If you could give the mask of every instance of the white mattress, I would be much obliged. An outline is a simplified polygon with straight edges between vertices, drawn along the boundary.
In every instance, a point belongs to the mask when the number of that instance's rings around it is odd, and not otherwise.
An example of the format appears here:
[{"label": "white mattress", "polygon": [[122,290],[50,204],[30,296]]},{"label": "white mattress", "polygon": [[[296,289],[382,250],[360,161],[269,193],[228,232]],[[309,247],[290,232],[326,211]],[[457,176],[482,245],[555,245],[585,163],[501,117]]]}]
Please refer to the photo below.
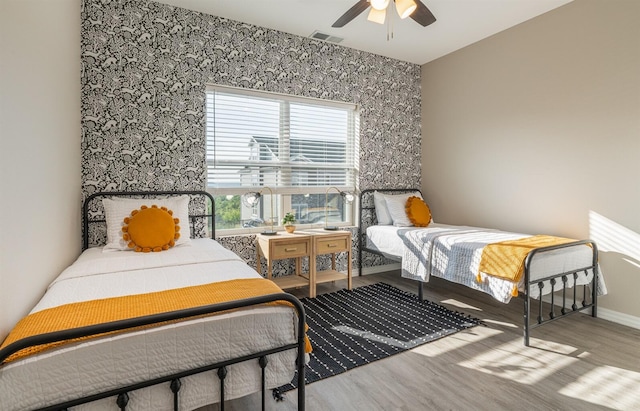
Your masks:
[{"label": "white mattress", "polygon": [[[31,409],[158,376],[228,359],[295,342],[297,318],[293,309],[282,306],[252,308],[131,333],[93,339],[44,352],[0,367],[0,410],[7,411]],[[232,252],[211,239],[197,239],[188,246],[179,246],[162,253],[104,252],[99,248],[87,250],[49,286],[47,291],[32,313],[62,304],[95,299],[151,292],[240,278],[255,278],[261,276]],[[219,401],[219,381],[214,371],[184,378],[180,396],[181,409],[190,410]],[[257,361],[238,364],[229,367],[225,388],[225,399],[240,397],[262,389]],[[128,410],[172,410],[173,405],[171,392],[165,384],[131,392]],[[269,356],[267,371],[267,386],[272,388],[291,382],[295,369],[295,349]],[[109,398],[74,408],[80,410],[113,410],[115,399]]]},{"label": "white mattress", "polygon": [[[367,228],[367,247],[378,251],[389,257],[402,261],[402,276],[427,283],[431,275],[452,281],[489,294],[499,301],[506,303],[510,301],[514,285],[511,281],[481,273],[482,282],[476,281],[483,247],[490,243],[527,237],[527,234],[511,233],[474,227],[456,226],[433,223],[426,228],[401,228],[390,226],[373,226]],[[531,278],[535,279],[592,265],[592,251],[587,245],[562,249],[538,255],[531,264]],[[589,284],[592,278],[592,271],[579,273],[576,284]],[[599,270],[598,294],[606,294],[606,286]],[[530,297],[537,298],[539,294],[538,286],[530,288]],[[543,294],[551,293],[551,285],[546,281]],[[562,284],[559,280],[554,287],[555,291],[562,289]],[[519,291],[524,291],[524,279],[517,286]],[[569,278],[567,285],[573,287],[573,279]]]},{"label": "white mattress", "polygon": [[[407,231],[420,229],[417,227],[398,227],[390,225],[377,225],[366,228],[366,234],[367,248],[375,250],[381,253],[386,257],[393,260],[401,261],[404,250],[404,244],[402,237]],[[440,224],[432,223],[431,222],[430,227],[440,226]]]}]

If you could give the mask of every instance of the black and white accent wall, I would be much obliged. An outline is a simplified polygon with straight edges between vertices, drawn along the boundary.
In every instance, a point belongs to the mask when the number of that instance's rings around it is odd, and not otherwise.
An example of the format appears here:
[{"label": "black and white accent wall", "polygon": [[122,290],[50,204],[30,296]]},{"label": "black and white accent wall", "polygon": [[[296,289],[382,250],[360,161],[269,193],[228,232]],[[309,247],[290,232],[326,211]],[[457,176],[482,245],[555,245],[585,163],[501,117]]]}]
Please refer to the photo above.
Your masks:
[{"label": "black and white accent wall", "polygon": [[[82,186],[83,196],[102,190],[193,190],[205,188],[206,180],[204,127],[205,88],[207,84],[218,84],[354,103],[360,108],[360,133],[359,189],[379,187],[421,187],[421,118],[420,66],[336,45],[150,1],[138,0],[84,0],[82,6],[81,47]],[[220,240],[231,248],[244,248],[254,243],[241,238],[227,238]],[[250,262],[256,253],[244,251],[242,256]]]}]

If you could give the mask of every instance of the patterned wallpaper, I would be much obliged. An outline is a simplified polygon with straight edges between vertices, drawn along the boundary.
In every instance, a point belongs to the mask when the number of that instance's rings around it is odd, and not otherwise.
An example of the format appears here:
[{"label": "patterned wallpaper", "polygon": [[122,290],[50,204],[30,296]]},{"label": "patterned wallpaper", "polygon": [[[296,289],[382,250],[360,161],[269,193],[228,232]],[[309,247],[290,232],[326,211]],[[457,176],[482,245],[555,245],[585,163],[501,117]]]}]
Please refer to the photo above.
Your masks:
[{"label": "patterned wallpaper", "polygon": [[[420,186],[421,177],[420,154],[420,66],[332,44],[145,0],[84,0],[82,6],[81,50],[82,180],[83,197],[100,190],[203,189],[206,181],[204,125],[205,84],[219,84],[355,103],[361,108],[360,169],[359,188]],[[238,239],[225,239],[225,243],[245,247],[253,244]],[[238,252],[250,261],[255,258],[254,253]]]}]

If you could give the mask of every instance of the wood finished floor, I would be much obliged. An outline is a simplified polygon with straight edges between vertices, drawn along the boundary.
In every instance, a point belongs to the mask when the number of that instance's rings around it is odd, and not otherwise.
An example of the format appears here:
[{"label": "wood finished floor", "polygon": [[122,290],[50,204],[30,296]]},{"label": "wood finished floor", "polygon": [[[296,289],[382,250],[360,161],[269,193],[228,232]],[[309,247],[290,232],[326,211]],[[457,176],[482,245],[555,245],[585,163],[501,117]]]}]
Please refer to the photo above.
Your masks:
[{"label": "wood finished floor", "polygon": [[[435,278],[425,288],[425,298],[481,319],[487,325],[475,327],[376,362],[306,386],[306,410],[586,410],[640,410],[640,331],[587,315],[578,314],[533,330],[530,348],[522,343],[522,300],[516,298],[508,305],[497,302],[487,295]],[[400,278],[399,271],[354,277],[354,287],[382,281],[410,292],[417,292],[415,282]],[[260,410],[260,395],[252,395],[226,403],[226,410]],[[267,402],[267,410],[295,410],[297,405],[296,391],[289,391],[282,402],[275,402],[270,395]],[[345,286],[344,281],[318,285],[318,294],[330,292]],[[304,298],[306,289],[289,291]],[[208,411],[218,410],[217,405],[201,409]]]}]

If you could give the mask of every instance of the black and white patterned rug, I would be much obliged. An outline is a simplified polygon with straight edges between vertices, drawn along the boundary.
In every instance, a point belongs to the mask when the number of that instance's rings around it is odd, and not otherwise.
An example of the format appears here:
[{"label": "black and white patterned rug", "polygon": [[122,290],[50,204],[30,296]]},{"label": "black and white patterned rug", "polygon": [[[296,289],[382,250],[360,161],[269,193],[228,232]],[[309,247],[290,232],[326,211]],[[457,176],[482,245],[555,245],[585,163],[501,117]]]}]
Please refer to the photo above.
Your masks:
[{"label": "black and white patterned rug", "polygon": [[[308,334],[313,348],[305,375],[306,384],[339,374],[359,366],[396,354],[437,339],[480,324],[479,320],[451,310],[430,301],[420,301],[417,296],[384,283],[378,283],[350,290],[343,290],[301,300],[305,308],[309,329]],[[274,390],[274,397],[280,400],[283,393],[296,388],[297,376],[292,382]]]}]

